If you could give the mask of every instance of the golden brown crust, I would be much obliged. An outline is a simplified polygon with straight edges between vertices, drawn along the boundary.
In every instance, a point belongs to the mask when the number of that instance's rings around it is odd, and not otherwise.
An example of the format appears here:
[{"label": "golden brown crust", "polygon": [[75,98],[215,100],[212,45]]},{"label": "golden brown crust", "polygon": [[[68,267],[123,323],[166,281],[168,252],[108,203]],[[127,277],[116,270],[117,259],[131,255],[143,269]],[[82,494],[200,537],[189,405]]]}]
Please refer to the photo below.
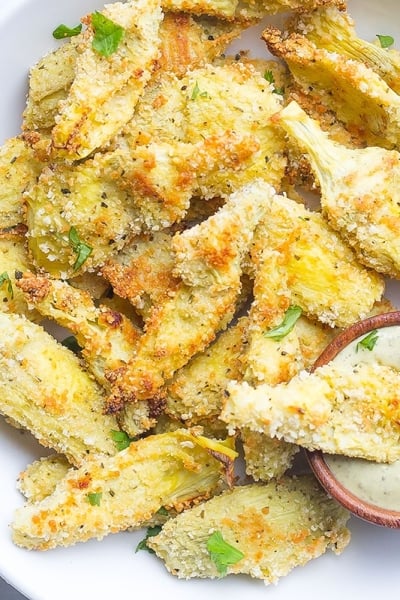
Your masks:
[{"label": "golden brown crust", "polygon": [[220,533],[224,541],[241,553],[234,564],[227,565],[226,574],[237,574],[244,573],[263,580],[266,584],[275,583],[294,568],[320,555],[330,548],[336,553],[340,553],[350,541],[350,534],[346,526],[349,514],[322,491],[312,476],[293,478],[285,477],[264,485],[251,485],[239,486],[177,516],[166,523],[160,533],[147,543],[164,561],[168,570],[179,578],[205,577],[215,578],[222,576],[207,547],[207,543],[213,533]]},{"label": "golden brown crust", "polygon": [[[274,191],[269,185],[259,180],[235,193],[217,213],[202,223],[175,236],[174,245],[176,252],[175,271],[182,281],[173,294],[154,308],[146,323],[146,329],[138,344],[136,354],[127,365],[116,373],[110,373],[114,386],[114,393],[110,396],[109,408],[113,411],[124,402],[155,397],[166,381],[198,352],[202,351],[215,339],[217,332],[225,328],[234,314],[241,287],[242,263],[251,243],[254,229],[267,209],[269,195]],[[231,258],[227,263],[226,256]]]},{"label": "golden brown crust", "polygon": [[115,447],[109,432],[120,428],[113,417],[103,414],[104,400],[104,392],[82,367],[75,355],[59,343],[41,327],[18,315],[0,313],[0,321],[4,338],[0,351],[0,413],[21,427],[31,431],[41,444],[65,455],[72,464],[79,465],[85,458],[103,455],[111,455],[115,453]]},{"label": "golden brown crust", "polygon": [[123,314],[111,308],[102,305],[96,306],[88,291],[75,288],[64,281],[51,279],[26,272],[17,283],[18,287],[24,294],[28,302],[32,304],[42,316],[51,319],[74,334],[82,351],[82,355],[88,369],[102,386],[108,386],[107,375],[108,371],[117,369],[126,364],[133,354],[141,334],[140,330]]},{"label": "golden brown crust", "polygon": [[324,452],[342,454],[383,462],[392,462],[400,457],[400,418],[398,402],[398,387],[400,380],[400,373],[389,367],[378,364],[359,363],[354,367],[350,364],[336,364],[332,362],[310,373],[302,371],[288,382],[273,386],[266,384],[253,388],[246,383],[231,382],[228,387],[228,396],[221,417],[231,427],[246,427],[286,441],[296,443],[311,450],[319,449]]},{"label": "golden brown crust", "polygon": [[135,237],[133,241],[125,247],[122,252],[110,258],[101,269],[101,273],[111,284],[115,293],[124,298],[128,299],[135,307],[139,313],[146,317],[153,306],[158,304],[164,297],[175,290],[178,280],[173,274],[174,258],[172,248],[172,234],[167,231],[159,231]]},{"label": "golden brown crust", "polygon": [[12,527],[14,543],[29,549],[45,550],[59,546],[67,546],[93,538],[101,539],[108,534],[144,525],[161,507],[180,511],[201,500],[206,498],[222,484],[224,469],[221,462],[212,457],[211,452],[216,448],[230,461],[235,454],[227,445],[193,435],[183,429],[175,432],[151,436],[137,442],[132,442],[129,447],[113,456],[87,461],[79,468],[68,471],[64,478],[58,483],[53,493],[35,504],[29,503],[16,511]]}]

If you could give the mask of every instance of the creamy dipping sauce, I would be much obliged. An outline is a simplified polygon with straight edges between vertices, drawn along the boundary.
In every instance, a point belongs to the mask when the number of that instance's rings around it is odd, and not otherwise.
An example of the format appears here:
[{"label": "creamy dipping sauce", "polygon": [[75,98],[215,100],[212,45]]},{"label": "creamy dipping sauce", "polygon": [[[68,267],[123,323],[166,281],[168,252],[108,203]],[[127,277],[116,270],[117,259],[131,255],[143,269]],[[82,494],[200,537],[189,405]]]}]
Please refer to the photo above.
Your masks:
[{"label": "creamy dipping sauce", "polygon": [[[324,454],[324,460],[336,477],[348,490],[361,499],[384,508],[400,511],[400,460],[390,464],[377,463],[367,460],[336,455]],[[388,326],[376,330],[376,339],[371,350],[359,344],[368,334],[364,334],[352,342],[334,358],[332,362],[350,364],[354,366],[362,362],[383,364],[400,370],[400,326]]]}]

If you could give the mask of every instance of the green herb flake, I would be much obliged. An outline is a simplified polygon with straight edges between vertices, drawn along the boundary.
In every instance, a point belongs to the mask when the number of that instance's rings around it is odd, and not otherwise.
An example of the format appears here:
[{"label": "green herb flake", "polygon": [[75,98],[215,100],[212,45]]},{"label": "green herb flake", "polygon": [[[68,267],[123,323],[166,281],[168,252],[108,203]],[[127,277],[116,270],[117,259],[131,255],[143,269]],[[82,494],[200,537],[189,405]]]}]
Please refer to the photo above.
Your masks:
[{"label": "green herb flake", "polygon": [[76,261],[73,266],[74,271],[78,270],[86,261],[92,252],[93,248],[85,243],[81,241],[78,233],[75,227],[72,226],[69,231],[68,235],[68,239],[71,246],[73,250],[77,255]]},{"label": "green herb flake", "polygon": [[272,84],[276,83],[275,82],[274,76],[271,70],[266,70],[264,73],[264,79],[268,82]]},{"label": "green herb flake", "polygon": [[111,438],[115,443],[118,451],[121,451],[125,449],[130,445],[133,440],[134,439],[130,438],[126,432],[117,430],[111,430]]},{"label": "green herb flake", "polygon": [[56,39],[62,39],[76,36],[77,35],[81,32],[82,28],[82,24],[78,24],[77,26],[71,28],[63,24],[60,24],[52,33],[53,37]]},{"label": "green herb flake", "polygon": [[92,48],[101,55],[105,57],[109,57],[116,52],[125,32],[124,28],[114,22],[101,13],[97,11],[91,14],[91,20],[94,33],[92,44]]},{"label": "green herb flake", "polygon": [[191,96],[191,100],[195,100],[198,96],[200,92],[200,90],[197,80],[193,89]]},{"label": "green herb flake", "polygon": [[156,514],[160,516],[165,516],[165,517],[169,516],[169,512],[163,505],[157,512]]},{"label": "green herb flake", "polygon": [[379,335],[377,330],[373,330],[358,342],[356,346],[356,353],[360,350],[366,349],[367,350],[372,351],[378,339]]},{"label": "green herb flake", "polygon": [[206,546],[212,560],[216,566],[219,574],[222,576],[226,575],[228,566],[233,565],[240,561],[245,556],[241,551],[227,543],[223,538],[221,532],[216,531],[208,538]]},{"label": "green herb flake", "polygon": [[150,553],[154,554],[154,550],[153,550],[147,546],[147,540],[152,537],[157,535],[161,530],[161,526],[157,525],[158,526],[148,527],[147,530],[145,538],[140,541],[136,547],[135,552],[135,553],[141,550],[144,550]]},{"label": "green herb flake", "polygon": [[394,44],[394,39],[392,36],[388,35],[378,35],[378,33],[376,37],[377,37],[380,43],[381,47],[385,49],[388,48]]},{"label": "green herb flake", "polygon": [[101,501],[102,497],[102,492],[94,492],[92,493],[88,493],[87,497],[89,502],[92,506],[100,506]]},{"label": "green herb flake", "polygon": [[263,333],[265,337],[279,341],[289,334],[293,329],[297,321],[300,317],[302,313],[302,309],[298,306],[294,305],[288,308],[286,312],[283,320],[281,324]]},{"label": "green herb flake", "polygon": [[2,286],[6,281],[7,283],[7,290],[12,300],[14,298],[14,294],[13,287],[11,280],[7,272],[5,270],[4,272],[0,274],[0,286]]},{"label": "green herb flake", "polygon": [[201,98],[208,98],[210,97],[207,91],[201,91],[197,81],[196,82],[193,88],[190,98],[191,100],[195,100],[200,97]]},{"label": "green herb flake", "polygon": [[267,69],[264,73],[264,79],[269,83],[274,85],[274,88],[273,93],[280,94],[278,95],[283,95],[284,93],[284,88],[282,87],[277,87],[275,83],[275,79],[272,71]]}]

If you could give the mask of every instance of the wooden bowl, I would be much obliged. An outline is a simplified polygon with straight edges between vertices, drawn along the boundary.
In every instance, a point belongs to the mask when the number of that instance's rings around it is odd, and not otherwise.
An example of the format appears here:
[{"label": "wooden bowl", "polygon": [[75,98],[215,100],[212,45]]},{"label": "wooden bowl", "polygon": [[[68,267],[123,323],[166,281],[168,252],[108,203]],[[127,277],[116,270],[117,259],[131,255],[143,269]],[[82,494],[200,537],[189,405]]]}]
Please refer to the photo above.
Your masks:
[{"label": "wooden bowl", "polygon": [[[344,486],[337,478],[329,467],[321,451],[306,451],[306,455],[311,468],[318,480],[328,493],[352,513],[363,520],[382,526],[392,528],[400,528],[400,505],[398,511],[381,507],[361,499]],[[312,370],[326,364],[332,360],[349,344],[356,339],[374,330],[396,325],[400,326],[400,310],[377,315],[358,322],[344,330],[329,344],[314,364]]]}]

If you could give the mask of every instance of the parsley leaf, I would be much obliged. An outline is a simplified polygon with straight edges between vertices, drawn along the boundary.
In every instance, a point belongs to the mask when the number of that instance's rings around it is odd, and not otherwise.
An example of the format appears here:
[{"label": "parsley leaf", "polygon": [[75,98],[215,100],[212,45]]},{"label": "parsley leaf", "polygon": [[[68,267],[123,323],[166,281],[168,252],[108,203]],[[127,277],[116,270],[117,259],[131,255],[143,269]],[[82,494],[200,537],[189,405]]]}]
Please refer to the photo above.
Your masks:
[{"label": "parsley leaf", "polygon": [[219,573],[222,576],[226,575],[228,566],[233,565],[240,561],[245,556],[241,551],[227,543],[223,538],[221,532],[215,531],[209,538],[207,542],[207,549],[210,555],[210,557],[216,566]]},{"label": "parsley leaf", "polygon": [[376,36],[378,39],[382,48],[388,48],[394,44],[394,39],[392,36],[388,35],[378,35]]},{"label": "parsley leaf", "polygon": [[127,448],[133,440],[133,439],[129,437],[127,433],[123,431],[113,430],[111,430],[111,437],[112,439],[115,443],[118,451],[121,451]]},{"label": "parsley leaf", "polygon": [[78,233],[75,227],[71,226],[68,235],[68,239],[71,246],[73,250],[77,255],[76,261],[73,266],[74,271],[78,270],[84,263],[88,258],[92,252],[93,248],[81,241]]},{"label": "parsley leaf", "polygon": [[89,502],[92,506],[100,506],[102,496],[102,492],[96,492],[92,493],[88,493],[87,497]]},{"label": "parsley leaf", "polygon": [[264,73],[264,79],[269,82],[269,83],[274,85],[274,88],[273,93],[280,94],[278,95],[283,95],[284,93],[284,88],[282,87],[277,87],[275,83],[275,79],[272,71],[267,69]]},{"label": "parsley leaf", "polygon": [[274,84],[275,82],[274,76],[271,70],[266,70],[264,74],[264,79],[269,82],[269,83]]},{"label": "parsley leaf", "polygon": [[283,320],[281,324],[265,332],[263,336],[279,341],[289,334],[293,329],[297,321],[300,317],[302,313],[302,309],[298,306],[294,305],[288,308],[286,312]]},{"label": "parsley leaf", "polygon": [[82,24],[78,24],[78,25],[72,28],[69,27],[63,24],[60,24],[53,32],[52,34],[55,39],[62,39],[75,36],[79,34],[81,32],[82,28]]},{"label": "parsley leaf", "polygon": [[368,349],[366,350],[372,351],[376,343],[379,336],[377,329],[373,330],[367,335],[358,342],[356,346],[356,352],[363,349]]},{"label": "parsley leaf", "polygon": [[97,11],[91,14],[92,25],[94,32],[94,37],[92,43],[93,49],[103,56],[108,57],[116,52],[125,32],[124,28],[114,22],[101,13]]},{"label": "parsley leaf", "polygon": [[196,100],[199,97],[205,98],[209,98],[210,97],[207,91],[201,91],[197,81],[196,81],[195,85],[194,85],[190,99],[192,100]]},{"label": "parsley leaf", "polygon": [[148,527],[147,530],[145,538],[139,542],[137,546],[136,545],[135,553],[141,550],[145,550],[149,552],[150,553],[154,554],[154,550],[153,550],[147,546],[147,540],[151,537],[155,536],[162,530],[161,526],[157,525],[152,527]]},{"label": "parsley leaf", "polygon": [[2,286],[5,282],[9,282],[7,284],[7,290],[12,300],[14,298],[14,294],[13,287],[11,280],[7,272],[5,270],[0,276],[0,286]]}]

